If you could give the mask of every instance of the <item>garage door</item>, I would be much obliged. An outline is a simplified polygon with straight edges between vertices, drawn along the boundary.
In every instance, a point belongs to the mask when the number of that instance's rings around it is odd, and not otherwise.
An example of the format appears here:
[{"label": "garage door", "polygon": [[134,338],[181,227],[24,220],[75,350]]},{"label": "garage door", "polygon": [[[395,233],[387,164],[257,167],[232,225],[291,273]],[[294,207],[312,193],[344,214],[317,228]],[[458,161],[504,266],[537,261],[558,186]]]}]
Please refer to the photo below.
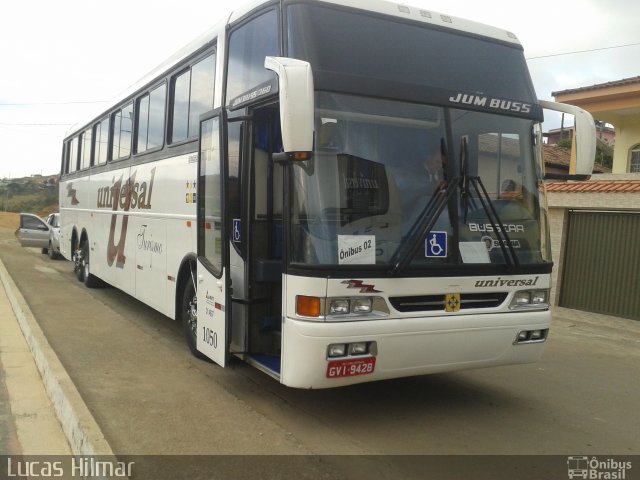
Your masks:
[{"label": "garage door", "polygon": [[619,212],[570,211],[560,298],[560,306],[640,320],[640,213]]}]

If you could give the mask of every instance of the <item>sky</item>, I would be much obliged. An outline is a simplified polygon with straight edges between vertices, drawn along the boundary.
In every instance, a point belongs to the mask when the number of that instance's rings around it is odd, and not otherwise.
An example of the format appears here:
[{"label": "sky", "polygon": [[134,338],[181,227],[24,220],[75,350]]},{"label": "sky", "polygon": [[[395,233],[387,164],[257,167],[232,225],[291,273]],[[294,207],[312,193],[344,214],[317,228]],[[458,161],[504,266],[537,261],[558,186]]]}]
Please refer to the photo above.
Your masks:
[{"label": "sky", "polygon": [[[191,40],[223,18],[241,0],[182,0],[178,2],[122,0],[99,2],[92,0],[23,0],[5,3],[0,21],[0,179],[40,174],[47,175],[59,173],[62,140],[69,128],[98,110]],[[640,76],[640,30],[636,27],[640,14],[640,3],[636,0],[538,0],[534,2],[502,0],[409,0],[401,3],[492,25],[515,33],[523,46],[538,98],[552,100],[551,92]]]}]

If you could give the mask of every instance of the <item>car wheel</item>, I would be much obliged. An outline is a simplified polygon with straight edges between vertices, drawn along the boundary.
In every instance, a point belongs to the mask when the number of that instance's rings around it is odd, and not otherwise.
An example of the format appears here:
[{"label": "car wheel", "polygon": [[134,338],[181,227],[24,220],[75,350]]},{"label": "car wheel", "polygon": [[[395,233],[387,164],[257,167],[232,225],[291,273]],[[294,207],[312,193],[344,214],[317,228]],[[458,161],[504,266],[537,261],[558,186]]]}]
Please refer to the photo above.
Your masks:
[{"label": "car wheel", "polygon": [[51,242],[50,240],[47,251],[48,255],[51,260],[55,260],[57,257],[57,255],[52,246]]}]

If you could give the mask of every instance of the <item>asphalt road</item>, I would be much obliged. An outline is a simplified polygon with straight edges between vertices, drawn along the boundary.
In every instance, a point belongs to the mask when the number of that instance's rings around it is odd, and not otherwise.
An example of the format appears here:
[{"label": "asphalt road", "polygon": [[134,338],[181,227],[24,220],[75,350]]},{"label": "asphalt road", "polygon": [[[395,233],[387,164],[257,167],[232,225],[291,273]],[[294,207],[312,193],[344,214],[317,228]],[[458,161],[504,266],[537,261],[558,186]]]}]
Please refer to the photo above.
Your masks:
[{"label": "asphalt road", "polygon": [[[426,465],[407,455],[555,455],[548,469],[565,479],[567,455],[637,455],[640,451],[640,324],[634,321],[601,317],[558,309],[542,363],[402,379],[320,391],[306,391],[287,388],[238,360],[225,369],[190,356],[178,324],[114,288],[87,289],[75,279],[70,262],[50,260],[35,249],[22,249],[9,231],[0,230],[0,257],[22,293],[48,339],[117,455],[225,455],[225,471],[238,473],[249,467],[260,479],[266,472],[312,478],[420,478]],[[450,473],[464,462],[455,457],[431,457],[430,471]],[[540,470],[521,473],[517,478],[539,478]],[[499,462],[499,457],[481,457],[473,464]],[[278,455],[266,457],[233,457],[234,455]]]}]

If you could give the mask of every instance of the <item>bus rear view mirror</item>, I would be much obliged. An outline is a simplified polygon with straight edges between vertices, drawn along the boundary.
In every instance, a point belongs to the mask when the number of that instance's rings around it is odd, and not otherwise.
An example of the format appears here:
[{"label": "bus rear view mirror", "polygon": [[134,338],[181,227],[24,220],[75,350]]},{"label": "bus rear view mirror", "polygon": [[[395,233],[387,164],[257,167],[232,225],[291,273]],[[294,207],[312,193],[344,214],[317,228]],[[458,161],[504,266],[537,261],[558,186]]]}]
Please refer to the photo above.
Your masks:
[{"label": "bus rear view mirror", "polygon": [[596,151],[596,136],[595,123],[591,114],[583,109],[572,105],[548,101],[539,100],[539,105],[546,109],[566,114],[574,115],[575,134],[572,142],[571,153],[571,163],[569,176],[584,177],[592,174],[595,161]]},{"label": "bus rear view mirror", "polygon": [[265,61],[265,68],[274,71],[279,77],[279,95],[282,138],[285,157],[290,160],[305,160],[311,157],[311,153],[313,149],[314,125],[314,89],[311,65],[307,62],[291,58],[266,56]]}]

